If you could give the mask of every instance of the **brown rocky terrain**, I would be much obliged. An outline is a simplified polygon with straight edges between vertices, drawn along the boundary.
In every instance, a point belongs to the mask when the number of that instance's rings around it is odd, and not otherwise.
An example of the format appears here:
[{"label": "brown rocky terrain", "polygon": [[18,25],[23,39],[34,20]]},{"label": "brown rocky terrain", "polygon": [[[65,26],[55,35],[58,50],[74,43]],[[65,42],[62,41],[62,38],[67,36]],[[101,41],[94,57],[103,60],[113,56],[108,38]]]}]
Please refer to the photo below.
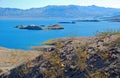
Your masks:
[{"label": "brown rocky terrain", "polygon": [[39,56],[34,59],[27,62],[21,64],[15,68],[11,69],[9,72],[1,74],[0,78],[120,78],[120,33],[103,33],[93,37],[84,37],[66,38],[60,39],[50,40],[44,43],[48,45],[46,46],[48,47],[44,46],[33,47],[34,50],[42,52]]},{"label": "brown rocky terrain", "polygon": [[38,53],[34,52],[34,53],[30,51],[17,50],[4,48],[2,47],[0,47],[0,75],[2,73],[10,70],[23,63],[28,62],[26,61],[31,60],[38,56]]}]

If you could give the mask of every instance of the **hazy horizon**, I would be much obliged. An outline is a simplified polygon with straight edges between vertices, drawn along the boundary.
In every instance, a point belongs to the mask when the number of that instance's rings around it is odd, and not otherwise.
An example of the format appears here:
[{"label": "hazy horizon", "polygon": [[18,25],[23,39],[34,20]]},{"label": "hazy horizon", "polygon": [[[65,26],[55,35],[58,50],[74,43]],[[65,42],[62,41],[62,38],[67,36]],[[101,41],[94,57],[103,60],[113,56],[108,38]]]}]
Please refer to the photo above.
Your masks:
[{"label": "hazy horizon", "polygon": [[95,5],[85,5],[87,6],[83,5],[79,5],[72,4],[68,5],[49,5],[38,7],[33,7],[27,8],[23,8],[11,7],[0,7],[1,8],[9,8],[20,9],[25,10],[35,8],[43,8],[49,6],[84,6],[82,7],[93,6],[100,7],[109,8],[120,9],[120,8],[108,7]]},{"label": "hazy horizon", "polygon": [[11,0],[0,0],[0,7],[5,8],[15,8],[24,9],[37,8],[44,7],[50,5],[58,5],[59,6],[64,5],[68,6],[66,5],[72,5],[87,6],[96,5],[97,6],[111,8],[120,8],[120,4],[119,6],[120,2],[120,0],[113,0],[115,1],[111,0],[101,0],[103,1],[99,0],[83,0],[85,1],[81,0],[76,0],[78,1],[72,0],[64,0],[66,1],[62,0],[56,0],[58,1],[49,0],[13,0],[15,1]]}]

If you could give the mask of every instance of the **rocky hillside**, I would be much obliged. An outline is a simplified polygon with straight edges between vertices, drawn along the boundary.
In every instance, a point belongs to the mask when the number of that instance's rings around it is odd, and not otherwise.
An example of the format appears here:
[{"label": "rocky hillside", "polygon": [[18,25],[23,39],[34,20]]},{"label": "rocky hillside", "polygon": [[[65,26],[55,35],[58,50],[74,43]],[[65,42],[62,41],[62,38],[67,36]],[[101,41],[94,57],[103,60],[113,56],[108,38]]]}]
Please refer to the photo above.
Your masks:
[{"label": "rocky hillside", "polygon": [[17,50],[9,49],[1,47],[0,48],[0,75],[3,73],[8,71],[14,68],[23,63],[28,62],[26,61],[31,60],[38,56],[38,53],[34,53],[30,51]]},{"label": "rocky hillside", "polygon": [[1,75],[0,78],[120,78],[120,33],[102,33],[102,34],[92,37],[81,37],[71,38],[67,38],[52,40],[47,41],[45,44],[47,44],[50,46],[34,47],[32,48],[35,50],[44,52],[36,58],[32,60],[22,64],[17,67],[12,69],[8,72]]}]

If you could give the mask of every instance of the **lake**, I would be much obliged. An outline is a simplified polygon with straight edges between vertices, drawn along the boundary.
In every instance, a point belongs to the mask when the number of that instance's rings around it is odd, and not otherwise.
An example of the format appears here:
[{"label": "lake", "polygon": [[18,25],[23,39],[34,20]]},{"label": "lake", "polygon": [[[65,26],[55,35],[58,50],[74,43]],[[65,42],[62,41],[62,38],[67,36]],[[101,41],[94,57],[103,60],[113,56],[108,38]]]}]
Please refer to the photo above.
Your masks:
[{"label": "lake", "polygon": [[96,22],[78,22],[74,24],[59,24],[65,28],[64,30],[21,30],[13,27],[15,27],[15,26],[23,24],[24,25],[34,24],[37,25],[45,25],[47,26],[57,24],[59,22],[70,21],[74,19],[23,19],[25,20],[21,19],[0,19],[0,46],[3,47],[11,48],[16,49],[20,49],[29,50],[32,46],[36,46],[41,45],[41,43],[45,41],[50,39],[66,37],[81,36],[94,36],[98,30],[100,32],[105,31],[109,29],[120,29],[120,23],[118,22],[110,22],[106,21]]}]

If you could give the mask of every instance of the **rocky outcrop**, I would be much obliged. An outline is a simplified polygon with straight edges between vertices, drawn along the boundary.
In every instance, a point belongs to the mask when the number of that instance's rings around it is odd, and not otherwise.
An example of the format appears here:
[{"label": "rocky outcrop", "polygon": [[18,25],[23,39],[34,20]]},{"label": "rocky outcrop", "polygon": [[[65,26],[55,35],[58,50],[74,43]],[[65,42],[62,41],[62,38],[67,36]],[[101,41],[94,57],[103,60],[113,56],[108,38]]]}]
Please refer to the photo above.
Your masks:
[{"label": "rocky outcrop", "polygon": [[38,46],[34,47],[36,46],[32,47],[32,50],[35,50],[45,52],[51,52],[55,50],[56,49],[55,46],[52,46],[48,45],[50,46],[46,45],[44,46]]},{"label": "rocky outcrop", "polygon": [[[104,34],[93,37],[85,37],[67,38],[53,40],[54,42],[55,43],[51,45],[53,46],[52,49],[54,46],[54,49],[50,50],[44,50],[43,54],[39,55],[36,59],[26,62],[28,63],[23,63],[23,64],[13,69],[8,73],[5,73],[0,76],[2,78],[120,78],[120,34],[113,34],[115,35],[109,34]],[[46,47],[42,46],[43,49],[49,47]],[[38,50],[42,52],[42,50],[40,49]],[[50,51],[52,52],[49,52]]]}]

